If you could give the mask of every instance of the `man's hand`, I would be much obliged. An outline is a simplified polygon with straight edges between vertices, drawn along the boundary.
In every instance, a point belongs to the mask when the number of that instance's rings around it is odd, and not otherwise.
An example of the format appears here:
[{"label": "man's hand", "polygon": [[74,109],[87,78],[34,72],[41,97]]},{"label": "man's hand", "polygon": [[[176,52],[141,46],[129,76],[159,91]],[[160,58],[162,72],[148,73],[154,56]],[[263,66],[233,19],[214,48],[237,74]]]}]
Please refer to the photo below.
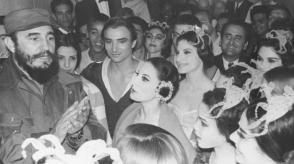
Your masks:
[{"label": "man's hand", "polygon": [[62,116],[60,120],[57,123],[55,129],[54,135],[55,135],[59,138],[61,142],[63,141],[67,133],[71,134],[75,133],[83,127],[87,120],[89,115],[90,109],[90,104],[88,99],[86,96],[80,103],[76,102],[70,107],[67,110]]}]

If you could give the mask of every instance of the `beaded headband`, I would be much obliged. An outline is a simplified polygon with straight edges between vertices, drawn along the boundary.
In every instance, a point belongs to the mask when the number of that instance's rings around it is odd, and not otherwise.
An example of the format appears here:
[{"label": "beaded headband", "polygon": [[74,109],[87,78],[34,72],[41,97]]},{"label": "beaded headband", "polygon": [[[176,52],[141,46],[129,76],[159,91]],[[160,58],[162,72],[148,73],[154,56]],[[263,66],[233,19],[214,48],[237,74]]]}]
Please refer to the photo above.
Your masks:
[{"label": "beaded headband", "polygon": [[[268,127],[270,123],[275,121],[284,116],[288,111],[292,110],[292,106],[294,102],[294,92],[292,88],[288,86],[284,86],[284,93],[281,95],[273,95],[272,92],[274,88],[274,84],[272,83],[268,83],[270,84],[264,84],[261,89],[264,93],[265,97],[267,98],[267,102],[261,102],[257,104],[254,113],[255,111],[255,117],[257,120],[249,124],[245,121],[247,120],[246,115],[246,111],[243,113],[241,119],[239,123],[240,128],[242,128],[246,133],[249,137],[256,137],[264,135],[268,133]],[[267,112],[260,118],[258,118],[258,111],[260,108]],[[261,130],[257,132],[253,131],[260,128]]]},{"label": "beaded headband", "polygon": [[292,46],[291,40],[293,39],[293,35],[290,31],[286,30],[273,30],[271,31],[266,34],[266,38],[269,39],[277,39],[279,42],[279,50],[275,50],[277,53],[284,54],[287,52],[286,44],[288,43]]},{"label": "beaded headband", "polygon": [[[114,148],[108,147],[104,141],[100,139],[96,140],[92,140],[84,143],[77,151],[75,155],[71,154],[65,154],[65,150],[56,136],[49,134],[41,136],[39,139],[33,138],[29,138],[24,141],[21,146],[23,150],[22,151],[23,158],[27,158],[27,155],[25,149],[28,145],[32,144],[32,145],[37,151],[32,155],[32,159],[37,163],[40,159],[46,158],[46,164],[81,164],[79,163],[88,164],[95,164],[99,160],[109,155],[112,160],[114,164],[123,164],[118,150]],[[46,146],[49,144],[51,146]]]}]

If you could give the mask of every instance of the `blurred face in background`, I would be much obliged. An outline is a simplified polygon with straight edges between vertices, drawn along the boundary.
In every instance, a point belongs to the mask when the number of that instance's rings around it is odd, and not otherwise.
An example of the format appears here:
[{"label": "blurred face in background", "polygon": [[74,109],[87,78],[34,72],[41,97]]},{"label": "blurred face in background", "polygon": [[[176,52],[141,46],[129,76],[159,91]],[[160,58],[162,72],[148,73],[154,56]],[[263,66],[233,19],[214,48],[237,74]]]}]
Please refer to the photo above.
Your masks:
[{"label": "blurred face in background", "polygon": [[5,33],[4,25],[0,25],[0,58],[7,58],[9,54],[5,44],[4,40],[6,36],[6,31]]},{"label": "blurred face in background", "polygon": [[252,22],[253,28],[256,34],[260,36],[264,36],[268,31],[268,19],[266,14],[262,13],[256,13],[258,14],[254,14],[253,17]]},{"label": "blurred face in background", "polygon": [[57,22],[61,25],[67,30],[71,30],[71,27],[73,23],[74,18],[73,16],[73,12],[70,7],[66,4],[61,4],[55,7],[55,12],[54,14]]},{"label": "blurred face in background", "polygon": [[59,61],[59,67],[67,72],[72,73],[73,73],[76,67],[77,63],[77,52],[75,48],[74,47],[60,46],[57,50],[58,57]]},{"label": "blurred face in background", "polygon": [[229,22],[229,18],[223,17],[224,18],[219,18],[217,22],[216,29],[216,31],[220,33],[224,25],[228,22]]},{"label": "blurred face in background", "polygon": [[156,53],[161,52],[165,45],[165,42],[166,36],[160,28],[153,28],[146,32],[145,39],[145,46],[147,50],[148,53]]},{"label": "blurred face in background", "polygon": [[193,27],[192,25],[184,24],[176,24],[174,27],[173,31],[172,32],[172,38],[174,47],[176,47],[176,42],[178,37],[182,34],[188,31],[190,31],[194,28]]},{"label": "blurred face in background", "polygon": [[102,39],[102,30],[104,26],[104,24],[103,22],[95,21],[97,22],[92,22],[90,26],[88,28],[88,33],[90,44],[91,49],[95,52],[98,53],[102,52],[103,50],[104,52],[104,43]]},{"label": "blurred face in background", "polygon": [[288,19],[289,15],[288,14],[285,10],[281,9],[275,9],[271,11],[269,16],[269,20],[268,24],[270,28],[273,23],[275,21],[279,19]]},{"label": "blurred face in background", "polygon": [[216,18],[218,18],[220,14],[227,12],[226,11],[226,4],[222,1],[219,0],[215,2],[213,9],[213,16]]}]

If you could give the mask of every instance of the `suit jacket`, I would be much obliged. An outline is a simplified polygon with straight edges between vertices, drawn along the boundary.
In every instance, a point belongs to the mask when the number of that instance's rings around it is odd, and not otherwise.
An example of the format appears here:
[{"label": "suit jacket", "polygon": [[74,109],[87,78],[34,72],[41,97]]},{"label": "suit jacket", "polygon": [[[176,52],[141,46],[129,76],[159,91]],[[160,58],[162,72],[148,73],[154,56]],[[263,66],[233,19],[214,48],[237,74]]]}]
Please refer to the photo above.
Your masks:
[{"label": "suit jacket", "polygon": [[[82,1],[77,3],[75,9],[76,17],[78,24],[79,25],[87,23],[88,22],[86,22],[91,15],[95,15],[100,14],[100,12],[95,0],[84,0]],[[122,8],[120,0],[106,0],[108,1],[110,16],[113,17],[118,10]]]},{"label": "suit jacket", "polygon": [[248,1],[249,0],[244,0],[243,2],[235,12],[235,0],[233,1],[229,1],[227,5],[228,11],[231,16],[232,14],[232,17],[238,19],[242,21],[245,21],[249,8],[254,4]]},{"label": "suit jacket", "polygon": [[[223,75],[224,74],[226,70],[225,70],[223,61],[222,56],[223,58],[223,53],[214,57],[214,63],[220,71]],[[242,62],[246,63],[250,65],[250,59],[247,57],[243,55],[245,53],[241,54],[238,62]]]}]

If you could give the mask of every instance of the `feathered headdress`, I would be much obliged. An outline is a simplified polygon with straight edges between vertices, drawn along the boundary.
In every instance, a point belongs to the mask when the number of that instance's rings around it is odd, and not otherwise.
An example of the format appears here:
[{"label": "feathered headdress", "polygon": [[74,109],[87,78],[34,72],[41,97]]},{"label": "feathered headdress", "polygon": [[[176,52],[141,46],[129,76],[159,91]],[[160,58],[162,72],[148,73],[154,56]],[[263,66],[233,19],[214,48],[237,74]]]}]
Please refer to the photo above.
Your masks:
[{"label": "feathered headdress", "polygon": [[[246,111],[243,113],[241,119],[239,123],[240,128],[245,131],[247,135],[251,137],[255,137],[260,136],[267,134],[268,130],[268,127],[270,123],[275,121],[284,116],[288,111],[292,110],[292,106],[294,102],[294,92],[292,88],[288,86],[284,86],[284,93],[281,95],[273,95],[272,92],[274,88],[274,84],[272,83],[268,83],[270,84],[264,84],[262,88],[260,89],[263,91],[265,96],[267,100],[267,102],[260,102],[256,105],[255,110],[255,121],[249,124],[246,117]],[[262,109],[266,112],[263,116],[259,118],[258,115],[258,110],[259,110]],[[261,130],[256,130],[259,129]]]}]

